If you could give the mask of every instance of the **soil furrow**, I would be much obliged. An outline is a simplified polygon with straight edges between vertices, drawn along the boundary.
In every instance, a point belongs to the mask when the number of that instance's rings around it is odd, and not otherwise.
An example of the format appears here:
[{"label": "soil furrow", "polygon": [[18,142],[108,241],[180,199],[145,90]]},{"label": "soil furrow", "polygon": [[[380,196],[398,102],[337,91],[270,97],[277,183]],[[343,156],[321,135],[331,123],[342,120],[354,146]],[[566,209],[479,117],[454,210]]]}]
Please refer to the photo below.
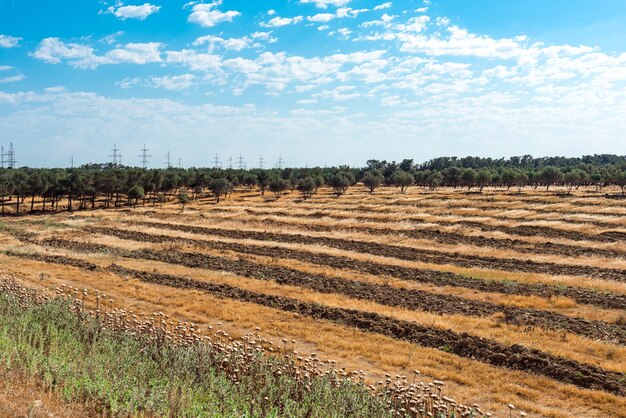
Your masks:
[{"label": "soil furrow", "polygon": [[169,275],[143,272],[112,266],[109,269],[119,275],[130,276],[145,282],[179,288],[202,290],[219,297],[254,303],[320,320],[325,320],[365,331],[384,335],[417,344],[423,347],[434,348],[460,356],[502,367],[538,374],[566,383],[589,389],[602,390],[621,396],[626,396],[626,376],[621,373],[608,371],[596,366],[581,363],[520,345],[508,346],[491,340],[446,330],[433,329],[413,322],[399,320],[374,313],[348,309],[330,307],[280,296],[262,294],[226,285],[198,281],[187,278]]},{"label": "soil furrow", "polygon": [[[160,243],[177,241],[194,246],[200,246],[210,249],[231,251],[246,254],[292,259],[335,268],[353,270],[377,276],[387,276],[407,281],[412,281],[443,286],[463,287],[486,292],[528,296],[533,295],[547,298],[560,296],[570,298],[578,303],[613,309],[626,309],[626,295],[603,293],[585,289],[568,286],[555,286],[544,284],[530,284],[506,281],[483,280],[449,272],[388,265],[345,257],[279,247],[258,246],[227,242],[199,240],[121,230],[110,228],[92,227],[85,230],[96,233],[115,236],[121,238],[147,242],[156,242]],[[153,223],[150,227],[157,227],[162,224]]]},{"label": "soil furrow", "polygon": [[520,259],[514,259],[480,256],[470,256],[458,253],[451,253],[361,241],[328,237],[317,237],[298,234],[289,234],[244,230],[235,230],[185,225],[166,224],[158,223],[170,229],[199,234],[207,234],[237,239],[245,239],[314,245],[319,245],[380,256],[437,264],[447,264],[470,268],[482,268],[486,269],[557,275],[582,276],[615,281],[626,281],[626,270],[613,269],[588,266],[578,266]]},{"label": "soil furrow", "polygon": [[[371,301],[387,306],[443,314],[486,317],[498,314],[503,315],[502,321],[509,324],[563,331],[569,332],[593,339],[626,344],[626,326],[571,317],[548,311],[502,305],[467,299],[452,295],[436,294],[418,290],[400,289],[389,286],[329,277],[324,275],[310,274],[282,267],[268,266],[242,259],[236,260],[202,254],[178,251],[128,250],[108,247],[108,252],[122,257],[162,262],[196,268],[227,272],[252,279],[273,281],[279,284],[303,288],[326,294],[339,294],[356,299]],[[62,240],[49,240],[44,243],[50,246],[84,252],[101,252],[105,246],[88,244]]]},{"label": "soil furrow", "polygon": [[592,256],[610,258],[626,258],[626,253],[607,249],[600,249],[549,242],[539,243],[532,243],[510,238],[496,238],[472,235],[467,235],[435,229],[390,229],[359,226],[347,226],[339,224],[329,225],[295,223],[281,220],[262,219],[237,219],[237,222],[275,224],[281,227],[293,227],[320,232],[328,232],[342,230],[375,235],[403,236],[414,239],[435,241],[442,244],[453,245],[465,245],[496,248],[500,249],[513,250],[517,252],[531,254],[551,254],[572,257],[587,257]]}]

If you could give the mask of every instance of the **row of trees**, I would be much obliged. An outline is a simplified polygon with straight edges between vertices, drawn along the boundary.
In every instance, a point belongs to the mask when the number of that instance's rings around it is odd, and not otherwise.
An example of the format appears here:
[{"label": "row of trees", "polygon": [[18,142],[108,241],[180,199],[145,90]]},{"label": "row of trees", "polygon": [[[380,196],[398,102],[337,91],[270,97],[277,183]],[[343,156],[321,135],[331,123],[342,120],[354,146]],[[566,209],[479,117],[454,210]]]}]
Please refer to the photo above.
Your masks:
[{"label": "row of trees", "polygon": [[[491,165],[479,168],[465,167],[447,160],[446,167],[439,169],[432,168],[442,163],[435,160],[417,166],[412,160],[404,160],[400,163],[370,160],[364,168],[339,167],[331,168],[295,168],[260,170],[228,170],[195,168],[187,169],[162,169],[146,170],[105,164],[99,165],[93,164],[71,169],[0,169],[0,205],[3,214],[8,202],[15,207],[15,212],[22,212],[26,199],[30,198],[30,212],[34,212],[36,199],[42,199],[38,211],[59,211],[59,201],[64,201],[64,208],[70,211],[99,207],[107,208],[150,203],[159,204],[178,197],[182,204],[210,192],[217,202],[230,194],[235,187],[258,189],[262,195],[268,191],[279,197],[288,190],[299,191],[306,199],[314,194],[324,185],[330,186],[336,195],[343,195],[348,188],[360,182],[372,193],[381,186],[395,186],[402,194],[411,186],[429,187],[432,191],[442,186],[475,188],[480,191],[489,186],[521,189],[525,186],[550,188],[555,185],[566,186],[569,193],[574,188],[592,186],[599,189],[607,185],[618,185],[624,191],[626,187],[626,162],[623,157],[609,156],[596,158],[603,163],[590,163],[583,159],[574,159],[572,165],[535,167],[534,160],[521,158],[525,165],[504,164],[499,159]],[[486,159],[471,159],[482,163]]]}]

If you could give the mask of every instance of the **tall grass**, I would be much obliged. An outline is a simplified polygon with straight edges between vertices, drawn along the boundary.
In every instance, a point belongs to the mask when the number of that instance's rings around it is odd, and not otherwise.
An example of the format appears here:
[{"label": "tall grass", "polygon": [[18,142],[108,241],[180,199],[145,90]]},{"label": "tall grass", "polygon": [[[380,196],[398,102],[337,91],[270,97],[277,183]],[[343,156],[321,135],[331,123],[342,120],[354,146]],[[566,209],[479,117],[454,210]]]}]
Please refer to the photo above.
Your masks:
[{"label": "tall grass", "polygon": [[[245,357],[231,356],[209,344],[163,344],[152,338],[105,327],[101,321],[89,315],[76,315],[67,299],[59,298],[38,304],[0,291],[0,367],[21,373],[42,383],[45,389],[53,392],[67,401],[84,403],[96,413],[115,416],[246,417],[391,417],[385,398],[372,397],[365,386],[346,380],[338,384],[325,377],[312,377],[306,380],[306,387],[297,379],[287,373],[279,373],[285,366],[285,361],[260,354]],[[236,363],[237,359],[247,361],[245,365]]]}]

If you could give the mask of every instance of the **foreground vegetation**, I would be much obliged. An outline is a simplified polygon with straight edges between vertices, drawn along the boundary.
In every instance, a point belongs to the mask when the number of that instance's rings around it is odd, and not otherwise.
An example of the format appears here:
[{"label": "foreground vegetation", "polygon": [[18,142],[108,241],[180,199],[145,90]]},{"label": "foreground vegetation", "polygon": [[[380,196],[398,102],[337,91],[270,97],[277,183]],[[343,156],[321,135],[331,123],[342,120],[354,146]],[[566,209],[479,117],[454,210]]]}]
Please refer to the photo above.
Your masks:
[{"label": "foreground vegetation", "polygon": [[366,167],[302,168],[239,170],[206,169],[202,168],[178,169],[173,168],[148,170],[109,164],[92,164],[70,169],[0,169],[0,213],[5,214],[5,205],[15,206],[13,213],[20,213],[20,206],[30,197],[30,212],[35,212],[35,197],[43,198],[37,211],[58,211],[61,199],[67,202],[63,207],[69,211],[100,207],[160,203],[176,198],[183,206],[208,190],[218,202],[238,185],[257,189],[264,195],[267,189],[278,198],[287,190],[299,191],[305,199],[311,197],[321,186],[329,185],[338,196],[343,194],[359,181],[372,193],[382,185],[397,187],[402,194],[411,186],[429,187],[432,191],[442,186],[474,188],[482,192],[485,187],[502,187],[509,188],[538,187],[565,186],[569,194],[575,188],[592,186],[598,191],[607,186],[620,186],[623,195],[626,190],[626,158],[612,155],[599,155],[579,158],[533,158],[529,156],[495,160],[490,158],[440,158],[416,165],[413,160],[406,159],[399,163],[375,160],[368,160]]},{"label": "foreground vegetation", "polygon": [[[83,307],[87,293],[58,291],[59,297],[51,299],[6,280],[0,283],[0,367],[39,380],[45,389],[56,393],[67,402],[84,403],[96,413],[117,416],[144,414],[161,416],[304,417],[355,417],[424,416],[429,412],[444,417],[453,406],[440,398],[440,385],[404,385],[402,391],[390,381],[381,388],[364,386],[361,374],[358,379],[349,377],[345,371],[335,370],[332,363],[323,364],[316,357],[305,359],[288,350],[286,343],[279,349],[282,356],[265,356],[264,340],[257,334],[249,334],[235,341],[222,331],[218,331],[211,337],[201,337],[192,324],[167,322],[167,317],[159,313],[141,320],[128,311],[112,310],[105,295],[96,295],[94,310],[89,315]],[[415,396],[416,402],[409,402],[406,390]],[[430,387],[435,397],[429,397]]]}]

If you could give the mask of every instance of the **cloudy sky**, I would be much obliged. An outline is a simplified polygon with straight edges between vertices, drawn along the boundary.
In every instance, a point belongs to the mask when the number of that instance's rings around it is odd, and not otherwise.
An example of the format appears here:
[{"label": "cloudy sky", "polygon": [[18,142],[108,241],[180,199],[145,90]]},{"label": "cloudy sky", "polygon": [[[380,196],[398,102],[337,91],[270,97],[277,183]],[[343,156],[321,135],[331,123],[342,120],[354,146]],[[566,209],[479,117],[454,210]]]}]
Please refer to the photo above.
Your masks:
[{"label": "cloudy sky", "polygon": [[118,144],[125,164],[136,165],[143,142],[150,150],[152,167],[163,167],[167,151],[186,166],[211,166],[216,153],[225,165],[242,155],[249,167],[257,165],[261,154],[271,166],[281,153],[288,165],[363,164],[369,158],[396,160],[410,157],[420,162],[436,156],[580,155],[598,153],[626,154],[626,3],[622,0],[471,0],[406,0],[389,2],[364,0],[224,0],[204,1],[153,0],[149,3],[87,0],[0,0],[0,144],[14,143],[20,163],[33,166],[65,166],[73,155],[76,164],[107,161],[114,142]]}]

